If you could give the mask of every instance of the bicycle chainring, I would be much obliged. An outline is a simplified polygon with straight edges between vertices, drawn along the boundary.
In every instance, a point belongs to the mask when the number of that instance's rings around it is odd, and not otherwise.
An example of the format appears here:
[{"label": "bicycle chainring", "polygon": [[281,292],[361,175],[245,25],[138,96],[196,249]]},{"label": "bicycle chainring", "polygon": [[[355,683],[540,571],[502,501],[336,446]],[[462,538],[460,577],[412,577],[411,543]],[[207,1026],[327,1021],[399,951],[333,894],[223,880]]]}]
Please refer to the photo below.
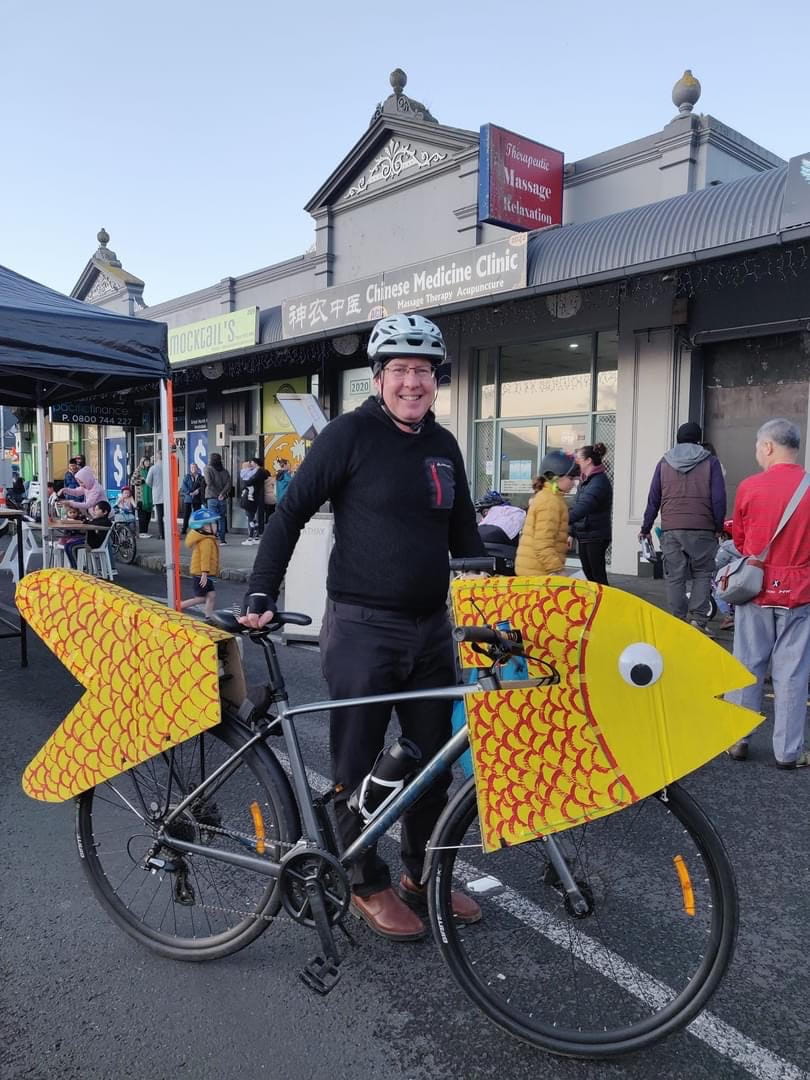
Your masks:
[{"label": "bicycle chainring", "polygon": [[335,856],[321,849],[293,849],[282,859],[279,886],[282,904],[288,915],[297,923],[312,928],[316,926],[312,911],[310,897],[307,887],[317,884],[320,888],[329,921],[333,925],[340,921],[348,909],[351,893],[347,872]]}]

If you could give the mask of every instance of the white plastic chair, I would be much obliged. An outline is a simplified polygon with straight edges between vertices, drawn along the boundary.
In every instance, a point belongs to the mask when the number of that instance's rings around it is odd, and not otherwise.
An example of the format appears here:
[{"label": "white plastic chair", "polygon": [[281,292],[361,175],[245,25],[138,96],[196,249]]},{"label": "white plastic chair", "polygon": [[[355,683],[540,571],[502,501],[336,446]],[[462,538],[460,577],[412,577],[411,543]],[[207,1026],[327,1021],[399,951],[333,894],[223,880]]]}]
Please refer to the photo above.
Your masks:
[{"label": "white plastic chair", "polygon": [[21,523],[22,528],[23,548],[23,557],[25,574],[29,572],[29,564],[33,558],[38,558],[41,560],[39,565],[44,567],[44,555],[42,545],[38,542],[36,530],[24,519]]},{"label": "white plastic chair", "polygon": [[89,547],[79,548],[77,552],[77,569],[112,582],[118,571],[113,568],[110,553],[111,530],[108,530],[101,547],[94,549]]}]

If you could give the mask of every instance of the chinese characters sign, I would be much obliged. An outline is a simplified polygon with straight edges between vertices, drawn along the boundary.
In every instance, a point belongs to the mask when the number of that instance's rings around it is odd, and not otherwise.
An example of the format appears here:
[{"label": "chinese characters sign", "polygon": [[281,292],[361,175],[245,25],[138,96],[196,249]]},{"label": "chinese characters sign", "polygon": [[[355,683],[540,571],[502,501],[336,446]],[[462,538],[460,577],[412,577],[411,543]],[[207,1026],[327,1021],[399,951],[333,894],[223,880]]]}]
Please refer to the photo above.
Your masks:
[{"label": "chinese characters sign", "polygon": [[376,320],[386,315],[416,311],[457,303],[484,295],[522,288],[526,283],[526,235],[516,235],[504,240],[455,253],[442,258],[386,272],[374,277],[284,301],[282,308],[284,338],[289,338]]},{"label": "chinese characters sign", "polygon": [[563,178],[564,157],[562,153],[501,128],[489,124],[481,126],[479,157],[479,222],[487,222],[518,230],[532,230],[562,224]]},{"label": "chinese characters sign", "polygon": [[168,347],[170,363],[175,363],[217,354],[227,351],[251,347],[257,343],[259,327],[259,308],[254,306],[170,329],[168,336]]}]

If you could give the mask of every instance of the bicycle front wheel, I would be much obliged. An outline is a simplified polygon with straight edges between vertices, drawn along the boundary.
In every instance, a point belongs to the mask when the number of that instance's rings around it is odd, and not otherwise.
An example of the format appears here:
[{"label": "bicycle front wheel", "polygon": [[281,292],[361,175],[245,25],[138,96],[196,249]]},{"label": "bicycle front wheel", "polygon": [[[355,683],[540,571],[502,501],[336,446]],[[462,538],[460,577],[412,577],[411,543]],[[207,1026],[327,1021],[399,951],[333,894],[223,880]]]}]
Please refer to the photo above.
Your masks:
[{"label": "bicycle front wheel", "polygon": [[217,959],[240,950],[263,932],[281,908],[276,879],[216,860],[216,850],[233,851],[278,861],[300,835],[298,816],[289,784],[275,757],[261,744],[249,749],[167,828],[171,836],[209,848],[210,854],[184,854],[155,838],[165,816],[244,744],[249,734],[227,721],[82,794],[77,801],[77,843],[84,870],[99,901],[115,922],[135,939],[163,955],[182,960]]},{"label": "bicycle front wheel", "polygon": [[[575,916],[547,856],[548,846],[540,839],[483,856],[473,782],[469,782],[446,812],[428,892],[433,934],[456,980],[480,1009],[506,1031],[548,1051],[567,1056],[598,1059],[643,1049],[684,1026],[704,1007],[730,963],[736,935],[738,908],[734,874],[720,838],[696,802],[676,784],[624,810],[554,836],[588,907],[587,914]],[[482,922],[465,926],[453,921],[450,904],[452,879],[475,894],[482,907]]]}]

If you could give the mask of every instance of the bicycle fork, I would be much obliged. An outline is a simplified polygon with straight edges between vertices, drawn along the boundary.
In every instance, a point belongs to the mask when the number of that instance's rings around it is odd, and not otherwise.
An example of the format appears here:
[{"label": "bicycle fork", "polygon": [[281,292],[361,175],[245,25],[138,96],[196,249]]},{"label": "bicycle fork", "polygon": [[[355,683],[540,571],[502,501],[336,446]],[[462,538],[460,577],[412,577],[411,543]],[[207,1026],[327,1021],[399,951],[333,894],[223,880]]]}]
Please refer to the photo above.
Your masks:
[{"label": "bicycle fork", "polygon": [[578,918],[582,918],[590,914],[591,906],[574,878],[570,868],[555,837],[547,835],[540,837],[551,866],[564,893],[572,914]]}]

